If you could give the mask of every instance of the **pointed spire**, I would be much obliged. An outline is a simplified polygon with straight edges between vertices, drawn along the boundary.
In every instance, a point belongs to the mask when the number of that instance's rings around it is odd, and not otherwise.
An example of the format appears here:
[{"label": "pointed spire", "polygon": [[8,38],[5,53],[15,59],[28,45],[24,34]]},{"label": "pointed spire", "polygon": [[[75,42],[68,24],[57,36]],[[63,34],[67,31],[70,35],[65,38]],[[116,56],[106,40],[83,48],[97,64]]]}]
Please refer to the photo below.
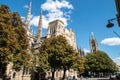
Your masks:
[{"label": "pointed spire", "polygon": [[40,12],[39,22],[38,27],[38,37],[41,38],[42,36],[42,9]]},{"label": "pointed spire", "polygon": [[94,39],[94,32],[90,33],[92,34],[92,39]]},{"label": "pointed spire", "polygon": [[42,36],[42,11],[40,11],[40,15],[39,19],[38,28],[37,38],[37,42],[38,44],[41,40]]},{"label": "pointed spire", "polygon": [[30,3],[27,14],[26,20],[25,24],[26,24],[28,30],[30,30],[30,22],[31,14],[31,10],[32,2],[30,2]]}]

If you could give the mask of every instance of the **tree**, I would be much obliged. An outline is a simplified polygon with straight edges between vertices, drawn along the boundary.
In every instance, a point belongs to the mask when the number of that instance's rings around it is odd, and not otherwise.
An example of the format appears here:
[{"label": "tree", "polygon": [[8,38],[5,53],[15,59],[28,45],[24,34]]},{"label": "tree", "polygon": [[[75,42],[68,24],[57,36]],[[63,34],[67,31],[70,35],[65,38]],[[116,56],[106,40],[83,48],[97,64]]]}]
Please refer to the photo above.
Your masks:
[{"label": "tree", "polygon": [[62,54],[61,53],[61,58],[60,59],[62,63],[61,64],[61,68],[62,68],[64,72],[63,77],[64,80],[65,78],[66,70],[69,70],[71,67],[72,69],[72,67],[74,64],[76,58],[75,53],[74,49],[73,51],[73,47],[71,47],[68,43],[67,43],[63,44],[63,46],[64,48]]},{"label": "tree", "polygon": [[[9,9],[7,6],[3,5],[1,5],[0,8],[0,65],[1,67],[0,68],[1,74],[4,74],[6,69],[6,66],[9,62],[11,58],[11,54],[10,56],[11,50],[14,50],[10,48],[7,47],[10,46],[11,46],[15,43],[13,41],[15,40],[13,36],[11,35],[8,36],[8,34],[9,34],[13,33],[14,35],[13,29],[11,28],[7,28],[12,26],[10,26],[11,22],[10,24],[9,20],[11,16],[12,15],[9,15],[10,10]],[[0,76],[1,77],[4,75]],[[8,24],[10,25],[7,25]]]},{"label": "tree", "polygon": [[11,13],[11,12],[8,6],[4,5],[0,5],[0,67],[1,65],[0,69],[0,73],[5,75],[6,68],[9,63],[13,63],[14,67],[14,69],[18,71],[19,69],[20,71],[21,65],[28,65],[28,61],[30,60],[30,56],[27,52],[28,48],[29,45],[27,36],[26,31],[23,27],[23,24],[20,17],[18,13],[16,12]]},{"label": "tree", "polygon": [[75,56],[76,56],[75,59],[74,64],[72,68],[73,69],[79,72],[78,73],[80,76],[83,72],[84,74],[84,69],[85,69],[84,65],[85,61],[83,56],[82,58],[79,54],[80,53],[76,53]]},{"label": "tree", "polygon": [[16,12],[12,13],[13,17],[12,16],[12,21],[14,28],[15,35],[16,41],[15,52],[13,56],[13,61],[15,64],[14,65],[14,69],[19,70],[20,70],[22,64],[23,65],[26,67],[30,67],[31,63],[30,65],[31,57],[31,55],[29,50],[30,50],[28,38],[28,36],[26,32],[25,28],[23,28],[23,24],[24,25],[21,20],[20,15]]},{"label": "tree", "polygon": [[[85,67],[87,72],[96,73],[101,73],[99,72],[106,73],[107,71],[107,73],[111,72],[115,72],[117,69],[116,64],[111,60],[113,59],[109,58],[109,57],[105,52],[99,51],[97,51],[93,53],[88,53],[86,57],[85,58]],[[99,74],[98,75],[99,77]]]},{"label": "tree", "polygon": [[57,36],[55,37],[49,38],[43,41],[40,48],[39,49],[40,53],[39,55],[45,54],[49,54],[48,55],[46,59],[48,59],[48,63],[52,71],[52,77],[54,80],[54,74],[57,69],[63,69],[64,71],[63,79],[65,78],[65,74],[66,70],[71,69],[74,64],[76,58],[75,54],[75,50],[74,52],[73,47],[70,46],[65,37],[64,37],[60,35],[61,36]]}]

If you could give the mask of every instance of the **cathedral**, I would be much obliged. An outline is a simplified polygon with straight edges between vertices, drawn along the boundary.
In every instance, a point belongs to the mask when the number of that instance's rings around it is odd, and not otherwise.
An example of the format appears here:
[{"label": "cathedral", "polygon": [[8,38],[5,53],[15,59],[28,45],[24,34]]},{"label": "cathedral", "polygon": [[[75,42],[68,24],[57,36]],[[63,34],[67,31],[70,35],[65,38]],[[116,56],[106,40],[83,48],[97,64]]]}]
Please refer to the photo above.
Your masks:
[{"label": "cathedral", "polygon": [[53,21],[48,24],[48,28],[47,35],[46,36],[42,36],[42,12],[40,12],[40,14],[38,26],[38,31],[36,35],[34,36],[32,36],[31,28],[30,23],[31,9],[31,1],[29,6],[27,15],[25,24],[27,25],[25,26],[24,26],[27,32],[30,45],[30,46],[35,48],[39,47],[41,43],[45,38],[54,37],[59,35],[63,35],[67,40],[70,45],[73,46],[74,49],[77,50],[77,46],[75,36],[75,34],[72,29],[69,29],[65,27],[64,22],[58,19]]},{"label": "cathedral", "polygon": [[[31,15],[31,10],[32,4],[30,1],[30,3],[27,14],[25,24],[25,26],[22,26],[26,29],[29,41],[30,48],[34,48],[36,52],[39,52],[38,49],[40,46],[42,42],[43,41],[47,38],[59,36],[57,35],[61,35],[65,37],[68,43],[72,46],[74,50],[78,51],[77,45],[76,42],[75,34],[72,29],[70,29],[66,28],[64,22],[58,19],[50,22],[49,21],[48,28],[46,36],[43,36],[42,33],[42,12],[40,12],[38,27],[38,31],[34,37],[32,34],[30,22],[32,20],[30,19]],[[28,70],[30,69],[26,69],[24,66],[19,72],[17,72],[12,69],[13,64],[12,63],[8,65],[7,68],[6,72],[8,76],[9,75],[11,79],[12,80],[34,80],[36,79],[31,79],[34,74],[30,73],[32,72]],[[97,51],[98,49],[98,45],[96,40],[94,36],[94,33],[92,33],[92,36],[89,41],[90,45],[90,51],[93,52]],[[72,76],[73,78],[73,76],[77,77],[77,71],[75,71],[71,69],[67,71],[66,74],[67,77]],[[56,71],[55,74],[55,80],[59,80],[59,78],[63,76],[63,71],[59,70],[60,71]],[[80,54],[83,58],[85,55],[84,50],[80,50]],[[47,77],[51,76],[52,75],[51,72],[48,71],[47,73]],[[33,54],[32,53],[32,51],[31,53],[29,49],[29,53]],[[39,77],[38,79],[40,80]]]},{"label": "cathedral", "polygon": [[[38,46],[39,48],[43,40],[45,40],[47,38],[54,37],[59,35],[63,35],[67,40],[68,43],[72,46],[74,50],[78,51],[77,48],[76,40],[75,38],[75,34],[72,29],[69,29],[65,27],[64,22],[58,19],[53,21],[48,24],[48,28],[47,35],[45,36],[42,35],[42,12],[40,12],[40,14],[38,26],[38,31],[34,37],[32,34],[30,22],[31,12],[32,3],[30,1],[30,3],[27,14],[25,24],[25,26],[22,26],[26,29],[29,41],[30,48],[34,48],[38,53]],[[31,80],[31,75],[32,75],[30,71],[24,67],[18,72],[14,71],[12,68],[12,64],[9,64],[7,67],[7,69],[6,74],[7,72],[9,76],[10,75],[11,79],[12,80]],[[72,70],[66,72],[66,76],[73,76],[77,77],[77,72]],[[55,76],[55,78],[60,77],[62,77],[63,73],[63,71],[56,71]],[[51,74],[50,72],[48,76],[52,75]],[[30,52],[29,52],[29,53],[33,54]],[[55,79],[58,80],[60,79]],[[10,72],[11,74],[9,74]]]},{"label": "cathedral", "polygon": [[[36,35],[34,36],[33,37],[31,32],[30,28],[31,30],[30,26],[31,28],[30,23],[31,9],[31,4],[30,2],[30,6],[29,6],[27,15],[25,24],[28,26],[25,26],[26,32],[27,30],[28,37],[30,44],[31,48],[32,46],[38,53],[38,46],[39,48],[41,44],[44,39],[57,36],[59,35],[63,35],[67,40],[67,41],[73,48],[73,49],[77,51],[77,46],[75,36],[75,34],[72,29],[69,29],[65,27],[64,22],[58,19],[53,21],[48,24],[48,26],[47,35],[45,36],[42,35],[42,22],[43,24],[42,19],[42,12],[40,12],[38,27],[38,31]],[[77,78],[77,72],[72,70],[66,72],[67,76],[76,76]],[[63,71],[56,71],[55,76],[55,78],[62,77],[63,73]],[[49,74],[46,76],[51,76],[51,74],[52,73],[48,72]],[[30,79],[25,79],[28,80]]]}]

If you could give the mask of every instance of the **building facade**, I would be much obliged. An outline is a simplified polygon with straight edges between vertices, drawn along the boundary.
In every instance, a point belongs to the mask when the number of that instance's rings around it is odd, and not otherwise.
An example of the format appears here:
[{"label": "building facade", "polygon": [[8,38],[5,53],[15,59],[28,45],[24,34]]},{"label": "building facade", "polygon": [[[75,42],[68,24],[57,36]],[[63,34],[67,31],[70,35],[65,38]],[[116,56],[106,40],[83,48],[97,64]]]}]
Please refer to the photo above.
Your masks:
[{"label": "building facade", "polygon": [[48,27],[48,31],[47,38],[52,37],[54,37],[60,35],[64,36],[67,40],[67,41],[73,48],[74,49],[77,51],[77,46],[76,42],[75,35],[72,29],[67,29],[64,24],[61,20],[56,20],[51,22],[50,22]]},{"label": "building facade", "polygon": [[[32,35],[31,24],[30,26],[31,10],[32,4],[30,1],[30,3],[27,14],[25,24],[25,26],[22,26],[26,29],[29,41],[29,45],[30,45],[29,49],[29,53],[32,53],[30,54],[34,56],[32,57],[35,57],[30,50],[32,48],[34,48],[36,50],[36,54],[39,50],[38,51],[38,46],[39,48],[41,44],[44,39],[57,36],[60,35],[64,35],[62,36],[66,37],[67,40],[70,45],[73,46],[73,50],[74,48],[77,52],[77,46],[76,42],[75,35],[72,29],[67,29],[64,24],[61,20],[56,20],[49,23],[47,35],[43,37],[42,34],[42,12],[40,12],[40,14],[38,26],[38,30],[37,34],[33,37]],[[11,80],[34,80],[36,79],[32,79],[32,75],[33,75],[30,70],[23,66],[21,70],[18,72],[14,71],[12,68],[13,64],[12,63],[7,66],[7,70],[6,71],[7,75],[9,75]],[[66,76],[73,76],[77,77],[77,72],[72,70],[69,70],[66,72]],[[56,80],[60,80],[58,79],[63,76],[63,71],[61,70],[62,71],[57,71],[55,72],[55,76]],[[51,76],[51,74],[48,70],[47,75],[47,77]],[[39,77],[39,74],[38,75]]]}]

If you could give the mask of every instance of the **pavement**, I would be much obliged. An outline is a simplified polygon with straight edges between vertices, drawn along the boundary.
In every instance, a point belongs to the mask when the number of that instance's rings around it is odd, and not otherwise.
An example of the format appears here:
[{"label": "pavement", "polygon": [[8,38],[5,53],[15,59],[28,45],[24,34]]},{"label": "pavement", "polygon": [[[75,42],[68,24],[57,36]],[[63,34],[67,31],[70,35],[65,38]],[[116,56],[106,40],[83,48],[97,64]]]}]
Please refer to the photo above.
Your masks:
[{"label": "pavement", "polygon": [[79,78],[76,80],[109,80],[109,78]]}]

